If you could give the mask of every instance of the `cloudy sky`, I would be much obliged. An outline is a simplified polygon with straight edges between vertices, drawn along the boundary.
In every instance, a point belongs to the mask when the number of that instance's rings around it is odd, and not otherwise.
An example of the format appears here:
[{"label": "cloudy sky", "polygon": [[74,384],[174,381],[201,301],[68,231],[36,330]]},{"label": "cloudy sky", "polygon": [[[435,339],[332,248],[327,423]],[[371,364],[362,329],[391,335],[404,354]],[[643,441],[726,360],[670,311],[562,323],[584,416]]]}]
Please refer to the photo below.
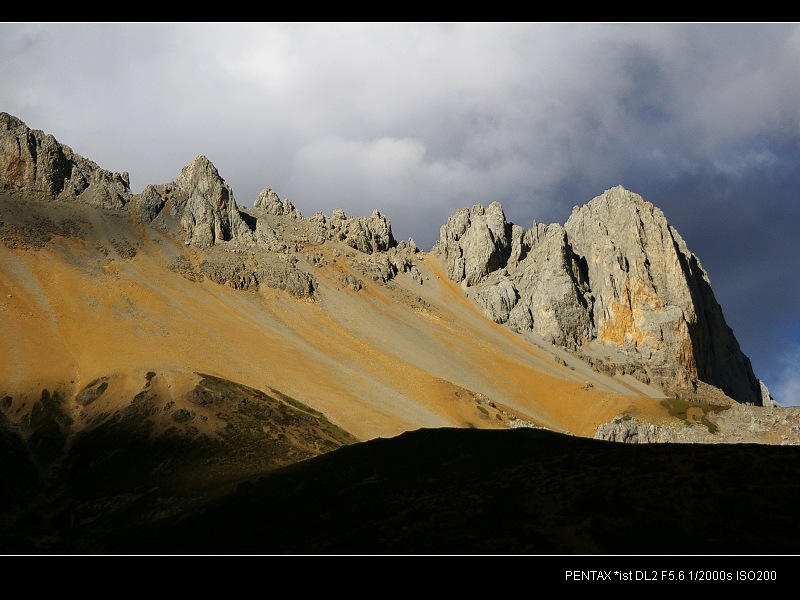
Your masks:
[{"label": "cloudy sky", "polygon": [[583,204],[618,183],[659,206],[703,264],[724,314],[756,372],[783,406],[800,404],[800,25],[788,23],[222,23],[0,23],[0,108],[109,170],[129,173],[134,194],[150,184],[171,182],[198,154],[207,156],[231,186],[238,204],[250,207],[261,189],[270,187],[306,215],[342,208],[348,216],[367,216],[376,208],[390,219],[396,239],[411,238],[426,251],[438,240],[439,227],[460,207],[500,200],[508,221],[528,228],[533,221],[564,223],[574,205]]}]

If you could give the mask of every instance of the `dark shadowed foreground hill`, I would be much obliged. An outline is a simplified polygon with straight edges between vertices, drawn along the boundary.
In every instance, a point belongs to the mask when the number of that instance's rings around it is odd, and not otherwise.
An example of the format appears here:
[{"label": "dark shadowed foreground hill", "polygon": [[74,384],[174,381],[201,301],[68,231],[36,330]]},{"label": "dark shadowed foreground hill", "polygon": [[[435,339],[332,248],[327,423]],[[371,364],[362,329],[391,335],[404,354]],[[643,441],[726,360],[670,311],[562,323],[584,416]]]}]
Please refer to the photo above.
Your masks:
[{"label": "dark shadowed foreground hill", "polygon": [[528,554],[785,555],[800,552],[800,483],[795,476],[800,459],[800,447],[740,444],[661,444],[631,445],[569,436],[536,429],[488,430],[443,428],[417,430],[389,439],[378,439],[348,446],[270,473],[257,481],[241,484],[236,492],[212,502],[196,512],[154,523],[151,527],[98,540],[106,552],[146,554],[396,554],[407,555]]}]

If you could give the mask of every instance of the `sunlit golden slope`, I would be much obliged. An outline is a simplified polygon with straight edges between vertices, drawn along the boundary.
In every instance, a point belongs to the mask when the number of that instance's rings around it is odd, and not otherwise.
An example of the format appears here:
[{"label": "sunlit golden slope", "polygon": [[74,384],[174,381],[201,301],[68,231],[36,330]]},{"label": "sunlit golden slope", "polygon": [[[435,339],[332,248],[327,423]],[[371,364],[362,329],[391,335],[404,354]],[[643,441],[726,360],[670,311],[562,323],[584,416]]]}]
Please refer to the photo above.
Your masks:
[{"label": "sunlit golden slope", "polygon": [[195,264],[200,260],[199,252],[154,227],[140,224],[124,212],[103,211],[76,203],[54,202],[23,207],[3,201],[4,213],[26,210],[74,227],[61,227],[40,246],[8,231],[0,247],[0,398],[11,398],[9,414],[23,415],[46,388],[72,398],[97,378],[109,376],[114,394],[105,393],[103,410],[114,410],[108,402],[128,403],[142,389],[148,372],[157,373],[158,393],[179,408],[201,372],[223,377],[257,389],[276,389],[324,413],[329,419],[362,440],[394,436],[408,430],[441,426],[507,428],[515,420],[591,438],[597,425],[625,411],[657,422],[667,418],[656,390],[598,374],[531,335],[518,335],[486,318],[461,287],[447,279],[435,254],[420,252],[415,258],[423,284],[402,273],[388,284],[367,280],[359,291],[341,284],[360,253],[339,243],[309,244],[308,250],[324,257],[318,266],[304,265],[318,280],[314,299],[297,299],[282,291],[263,287],[258,291],[237,290],[208,280],[193,281],[168,266],[181,254]]}]

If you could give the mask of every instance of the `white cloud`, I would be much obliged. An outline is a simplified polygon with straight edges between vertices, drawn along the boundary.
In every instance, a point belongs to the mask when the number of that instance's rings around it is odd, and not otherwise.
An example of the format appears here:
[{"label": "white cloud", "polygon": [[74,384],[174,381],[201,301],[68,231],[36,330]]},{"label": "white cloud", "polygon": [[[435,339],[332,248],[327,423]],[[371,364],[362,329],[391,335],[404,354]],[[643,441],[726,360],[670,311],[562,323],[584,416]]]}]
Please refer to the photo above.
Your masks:
[{"label": "white cloud", "polygon": [[712,162],[715,168],[730,176],[735,177],[748,173],[754,170],[760,170],[772,168],[778,164],[779,158],[776,153],[768,149],[745,149],[743,152],[734,154],[733,156],[716,158]]},{"label": "white cloud", "polygon": [[798,344],[783,355],[781,367],[774,389],[770,388],[770,393],[777,402],[783,406],[800,406],[800,344]]},{"label": "white cloud", "polygon": [[[298,207],[305,212],[320,210],[329,215],[334,207],[343,208],[349,215],[368,215],[376,208],[391,218],[393,214],[401,214],[400,206],[408,206],[424,214],[426,201],[447,197],[456,191],[466,189],[475,177],[459,162],[427,161],[425,144],[420,140],[411,138],[396,139],[387,137],[365,140],[357,140],[330,137],[317,140],[300,149],[294,156],[292,175],[287,186]],[[437,189],[442,195],[430,194],[431,189]]]}]

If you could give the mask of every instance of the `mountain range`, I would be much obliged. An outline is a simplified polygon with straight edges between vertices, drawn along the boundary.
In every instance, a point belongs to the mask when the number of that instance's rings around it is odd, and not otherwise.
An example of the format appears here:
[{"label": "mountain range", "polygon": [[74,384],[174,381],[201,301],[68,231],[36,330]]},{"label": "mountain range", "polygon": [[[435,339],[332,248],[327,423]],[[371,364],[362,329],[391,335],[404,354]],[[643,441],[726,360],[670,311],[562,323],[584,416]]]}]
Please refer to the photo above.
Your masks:
[{"label": "mountain range", "polygon": [[[574,208],[565,224],[534,223],[527,229],[507,221],[500,202],[461,208],[441,226],[439,240],[428,252],[393,236],[390,219],[377,209],[368,216],[348,216],[340,209],[308,216],[268,186],[245,208],[208,158],[200,155],[170,181],[131,192],[128,173],[112,173],[10,114],[0,112],[0,321],[4,332],[0,358],[0,549],[10,554],[148,553],[297,554],[322,553],[623,553],[696,552],[793,553],[800,547],[796,514],[800,490],[795,482],[800,436],[800,409],[780,407],[743,354],[700,262],[657,207],[619,185]],[[625,531],[649,526],[653,536],[625,535]]]}]

